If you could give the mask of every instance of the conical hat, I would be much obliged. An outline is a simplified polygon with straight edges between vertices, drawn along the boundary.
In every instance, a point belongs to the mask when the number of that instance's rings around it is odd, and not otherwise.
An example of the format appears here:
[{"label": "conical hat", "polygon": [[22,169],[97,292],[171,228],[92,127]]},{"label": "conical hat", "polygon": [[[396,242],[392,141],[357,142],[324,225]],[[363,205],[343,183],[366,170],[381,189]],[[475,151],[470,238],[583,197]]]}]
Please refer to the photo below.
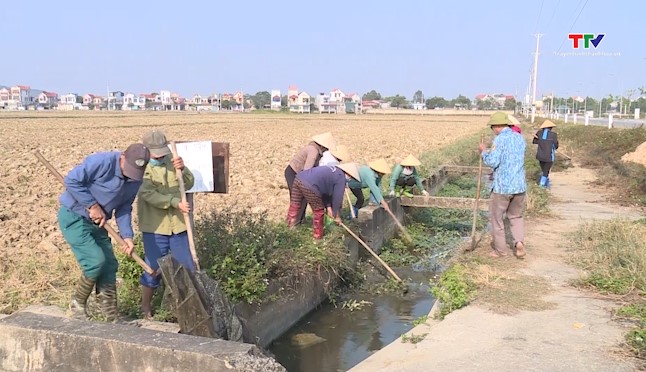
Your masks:
[{"label": "conical hat", "polygon": [[327,148],[327,149],[331,150],[335,149],[336,145],[336,143],[331,133],[330,132],[326,132],[326,133],[319,134],[312,137],[312,140],[323,147]]},{"label": "conical hat", "polygon": [[509,125],[510,121],[507,114],[503,112],[495,112],[495,113],[491,115],[490,119],[487,125],[490,126],[505,125]]},{"label": "conical hat", "polygon": [[346,162],[350,161],[351,157],[348,150],[347,146],[341,145],[337,145],[335,149],[330,150],[330,152],[337,160]]},{"label": "conical hat", "polygon": [[385,174],[390,172],[390,169],[385,159],[381,158],[368,162],[368,166],[373,170],[379,173]]},{"label": "conical hat", "polygon": [[543,124],[540,127],[540,129],[555,127],[556,125],[552,122],[549,120],[545,120]]},{"label": "conical hat", "polygon": [[511,123],[511,124],[515,125],[519,125],[520,123],[515,116],[511,115],[508,115],[508,118]]},{"label": "conical hat", "polygon": [[421,165],[421,162],[411,154],[401,161],[400,165],[403,166],[408,166],[413,167]]},{"label": "conical hat", "polygon": [[359,173],[357,164],[355,163],[350,162],[348,163],[342,163],[336,166],[341,169],[347,174],[354,178],[355,180],[360,181],[361,181]]}]

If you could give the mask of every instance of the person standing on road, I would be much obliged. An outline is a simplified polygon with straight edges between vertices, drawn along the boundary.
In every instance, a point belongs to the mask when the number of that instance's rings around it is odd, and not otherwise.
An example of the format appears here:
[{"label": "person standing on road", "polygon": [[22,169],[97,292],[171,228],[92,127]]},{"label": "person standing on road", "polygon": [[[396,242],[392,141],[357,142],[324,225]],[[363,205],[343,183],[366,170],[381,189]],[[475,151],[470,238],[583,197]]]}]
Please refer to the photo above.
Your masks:
[{"label": "person standing on road", "polygon": [[514,133],[509,126],[510,120],[504,112],[496,112],[491,117],[488,123],[496,135],[491,149],[487,150],[484,144],[478,145],[484,164],[494,169],[494,175],[490,200],[490,214],[492,237],[492,251],[489,255],[496,257],[506,256],[509,252],[506,241],[503,217],[505,213],[510,223],[516,258],[522,258],[526,255],[524,243],[524,223],[523,214],[526,203],[526,184],[524,164],[526,145],[523,137]]},{"label": "person standing on road", "polygon": [[[313,168],[318,164],[324,152],[328,150],[332,150],[336,148],[336,143],[331,133],[327,132],[312,137],[312,141],[298,151],[292,159],[285,169],[284,173],[290,194],[290,201],[294,181],[296,176],[299,172]],[[298,217],[297,222],[299,224],[304,220],[307,204],[304,199],[300,204],[301,206]]]},{"label": "person standing on road", "polygon": [[[194,186],[194,177],[191,171],[185,167],[182,157],[171,158],[171,152],[165,135],[159,131],[152,131],[145,134],[142,141],[149,149],[151,158],[143,176],[143,182],[138,195],[137,207],[139,227],[142,232],[146,263],[156,272],[159,266],[156,260],[170,253],[183,266],[190,271],[195,271],[194,264],[190,250],[187,227],[182,213],[189,213],[190,207],[188,202],[182,202],[176,171],[180,169],[186,190]],[[151,304],[155,289],[161,284],[159,275],[154,276],[144,272],[140,280],[142,287],[142,303],[141,308],[145,318],[152,318],[152,308]]]},{"label": "person standing on road", "polygon": [[390,210],[389,205],[384,199],[380,187],[382,178],[390,170],[384,158],[368,162],[368,165],[360,166],[358,171],[360,178],[348,181],[349,188],[357,199],[354,208],[354,215],[358,217],[358,210],[363,207],[365,199],[363,193],[363,188],[368,188],[370,191],[370,203],[376,205],[380,205],[389,212]]},{"label": "person standing on road", "polygon": [[303,198],[312,206],[313,212],[313,235],[314,239],[322,239],[324,232],[324,220],[325,210],[327,209],[329,217],[333,219],[338,225],[341,221],[339,215],[342,204],[347,179],[359,180],[359,173],[355,163],[343,163],[336,166],[321,166],[299,172],[296,176],[294,183],[287,218],[287,224],[292,229],[297,223],[298,213],[300,209]]},{"label": "person standing on road", "polygon": [[[409,197],[413,197],[412,190],[413,186],[417,186],[418,190],[425,196],[429,194],[423,187],[422,180],[417,171],[417,167],[422,163],[412,155],[408,155],[401,163],[395,165],[392,170],[390,179],[389,190],[389,195],[390,197],[403,195]],[[400,190],[396,193],[396,187]],[[407,188],[411,188],[409,192]]]},{"label": "person standing on road", "polygon": [[124,253],[130,257],[134,247],[131,219],[132,204],[141,185],[144,172],[150,156],[149,150],[142,144],[132,144],[123,152],[102,152],[89,155],[82,163],[71,170],[64,179],[66,190],[60,197],[61,206],[58,212],[59,226],[66,241],[69,245],[82,271],[82,275],[74,291],[69,308],[75,317],[87,317],[87,300],[95,286],[100,310],[109,322],[117,319],[117,303],[116,278],[118,263],[114,254],[111,240],[103,226],[114,214],[121,236],[127,245],[121,247]]},{"label": "person standing on road", "polygon": [[532,143],[538,145],[536,157],[540,165],[542,173],[539,183],[540,187],[550,188],[549,174],[554,161],[555,161],[555,153],[559,146],[557,133],[552,130],[556,125],[549,120],[545,120],[538,131],[533,138]]}]

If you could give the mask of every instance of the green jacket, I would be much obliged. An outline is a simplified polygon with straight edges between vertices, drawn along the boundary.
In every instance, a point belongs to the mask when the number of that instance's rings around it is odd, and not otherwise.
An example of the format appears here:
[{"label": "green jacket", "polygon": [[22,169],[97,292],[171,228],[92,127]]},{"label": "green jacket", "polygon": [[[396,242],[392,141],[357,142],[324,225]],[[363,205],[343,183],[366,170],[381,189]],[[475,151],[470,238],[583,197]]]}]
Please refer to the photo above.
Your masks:
[{"label": "green jacket", "polygon": [[400,176],[404,177],[407,181],[410,177],[414,177],[416,185],[419,190],[424,190],[424,187],[422,183],[422,179],[418,175],[416,167],[413,167],[413,173],[410,175],[402,175],[403,170],[404,168],[400,164],[396,164],[393,169],[391,174],[390,181],[390,185],[389,191],[394,191],[396,182]]},{"label": "green jacket", "polygon": [[360,176],[361,182],[357,181],[353,179],[348,181],[348,185],[350,189],[357,189],[368,188],[378,203],[379,203],[383,200],[383,196],[380,187],[382,177],[380,176],[367,165],[362,165],[364,166],[360,166],[358,171]]},{"label": "green jacket", "polygon": [[[181,200],[176,172],[169,157],[162,165],[156,166],[148,164],[145,171],[142,184],[138,194],[137,208],[139,229],[143,232],[165,235],[177,234],[187,230],[183,215],[177,208]],[[186,191],[194,186],[194,177],[191,171],[185,167],[182,172]]]}]

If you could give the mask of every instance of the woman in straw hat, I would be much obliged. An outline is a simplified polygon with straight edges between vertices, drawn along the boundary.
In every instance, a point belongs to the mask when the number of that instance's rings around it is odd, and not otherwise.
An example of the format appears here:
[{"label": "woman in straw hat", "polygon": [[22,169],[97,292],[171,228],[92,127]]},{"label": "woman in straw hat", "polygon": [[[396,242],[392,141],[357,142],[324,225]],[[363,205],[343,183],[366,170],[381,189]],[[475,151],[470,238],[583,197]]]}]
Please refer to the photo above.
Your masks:
[{"label": "woman in straw hat", "polygon": [[424,188],[422,181],[418,174],[416,167],[422,164],[420,161],[412,155],[408,155],[401,163],[397,164],[393,167],[390,179],[389,196],[395,196],[395,189],[397,185],[398,190],[397,195],[402,194],[409,197],[414,195],[405,188],[410,187],[412,192],[412,187],[416,185],[423,195],[428,195],[428,192]]},{"label": "woman in straw hat", "polygon": [[349,152],[347,146],[341,145],[337,145],[335,149],[325,151],[322,155],[321,159],[319,161],[318,165],[322,166],[326,165],[333,166],[340,164],[340,162],[350,162],[350,157]]},{"label": "woman in straw hat", "polygon": [[532,143],[538,145],[536,157],[540,164],[542,175],[539,184],[542,187],[550,188],[549,173],[555,159],[555,154],[558,147],[558,140],[557,133],[553,132],[552,127],[553,129],[556,125],[549,120],[545,120],[538,131],[534,136]]},{"label": "woman in straw hat", "polygon": [[309,169],[298,173],[294,181],[287,218],[287,224],[292,229],[297,223],[298,214],[301,208],[303,198],[311,205],[313,212],[313,235],[314,239],[322,239],[324,230],[324,218],[326,209],[330,217],[334,219],[337,224],[341,222],[339,214],[343,200],[344,193],[347,180],[351,178],[356,180],[360,179],[358,169],[355,163],[345,163],[335,166],[322,166]]},{"label": "woman in straw hat", "polygon": [[380,187],[381,181],[384,175],[389,172],[390,168],[384,159],[382,158],[368,162],[368,164],[359,167],[359,173],[360,179],[348,181],[348,186],[357,199],[354,208],[356,217],[358,215],[358,211],[364,204],[363,188],[368,188],[370,191],[370,202],[376,204],[380,204],[387,210],[391,210],[384,199]]},{"label": "woman in straw hat", "polygon": [[[322,155],[325,151],[335,149],[336,147],[336,143],[331,133],[328,132],[312,136],[312,141],[298,151],[292,159],[284,171],[285,177],[291,197],[294,181],[296,176],[299,172],[313,168],[317,165]],[[304,220],[307,204],[304,200],[301,204],[301,209],[297,219],[297,223],[301,223]]]}]

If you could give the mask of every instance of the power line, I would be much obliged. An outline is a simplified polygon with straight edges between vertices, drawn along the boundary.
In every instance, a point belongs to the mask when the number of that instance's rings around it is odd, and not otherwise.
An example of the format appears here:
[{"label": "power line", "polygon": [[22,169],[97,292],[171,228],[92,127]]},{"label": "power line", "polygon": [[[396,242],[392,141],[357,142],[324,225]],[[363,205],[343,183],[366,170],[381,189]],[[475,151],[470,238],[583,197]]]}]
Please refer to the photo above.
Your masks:
[{"label": "power line", "polygon": [[[571,33],[571,32],[575,25],[578,19],[588,2],[588,0],[585,0],[585,2],[583,5],[583,6],[577,15],[568,32],[567,33],[567,34]],[[561,44],[559,48],[558,49],[557,53],[560,52],[561,49],[566,39],[563,39]]]},{"label": "power line", "polygon": [[556,5],[556,7],[555,7],[551,17],[550,18],[550,22],[549,20],[547,28],[552,25],[551,24],[552,22],[556,12],[560,4],[560,0],[559,0]]},{"label": "power line", "polygon": [[544,3],[544,0],[541,3],[541,4],[537,20],[535,30],[535,32],[538,32],[538,27],[541,16]]}]

